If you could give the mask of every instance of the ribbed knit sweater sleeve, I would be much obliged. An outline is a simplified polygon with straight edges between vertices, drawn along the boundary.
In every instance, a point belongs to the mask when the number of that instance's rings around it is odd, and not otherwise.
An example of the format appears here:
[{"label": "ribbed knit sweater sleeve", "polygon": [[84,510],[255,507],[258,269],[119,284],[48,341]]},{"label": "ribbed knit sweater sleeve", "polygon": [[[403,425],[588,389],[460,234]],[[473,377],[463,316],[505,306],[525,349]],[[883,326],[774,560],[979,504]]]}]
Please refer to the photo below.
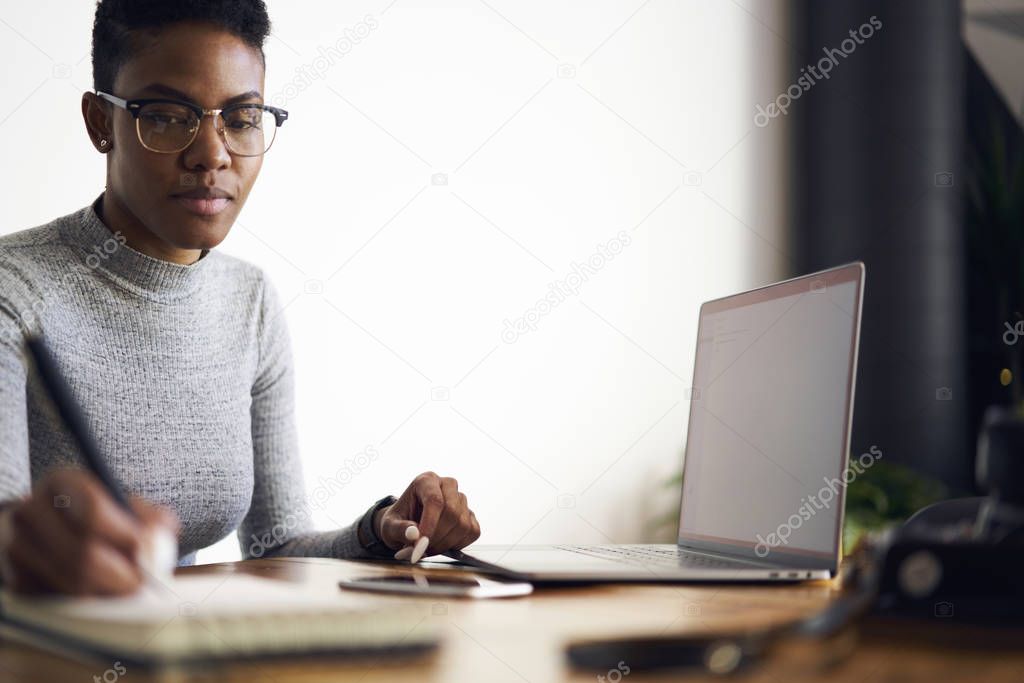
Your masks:
[{"label": "ribbed knit sweater sleeve", "polygon": [[[31,472],[29,454],[27,413],[26,408],[26,366],[20,344],[23,335],[18,323],[18,317],[4,296],[0,294],[0,407],[0,497],[0,502],[10,502],[29,493],[31,486]],[[0,284],[7,279],[0,275]]]},{"label": "ribbed knit sweater sleeve", "polygon": [[254,460],[254,486],[250,510],[237,531],[243,557],[302,556],[345,558],[367,558],[372,556],[359,544],[357,534],[358,521],[344,528],[325,532],[312,532],[311,508],[305,497],[294,415],[294,370],[289,335],[276,289],[264,278],[259,331],[259,365],[252,391],[251,417]]}]

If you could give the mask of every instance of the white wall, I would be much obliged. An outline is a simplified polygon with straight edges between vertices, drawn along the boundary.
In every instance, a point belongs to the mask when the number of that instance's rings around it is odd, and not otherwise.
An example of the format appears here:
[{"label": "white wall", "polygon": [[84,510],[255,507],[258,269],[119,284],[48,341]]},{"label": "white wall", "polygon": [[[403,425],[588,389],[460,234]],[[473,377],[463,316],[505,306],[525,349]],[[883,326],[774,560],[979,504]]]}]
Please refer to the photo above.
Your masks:
[{"label": "white wall", "polygon": [[[281,291],[295,346],[298,380],[298,416],[309,490],[369,445],[382,455],[329,500],[317,522],[324,528],[348,522],[381,494],[398,494],[415,474],[429,469],[458,478],[483,524],[483,543],[652,540],[651,518],[672,508],[676,492],[662,485],[681,465],[698,304],[705,299],[772,280],[783,272],[785,206],[782,167],[785,121],[759,129],[752,124],[755,104],[773,98],[785,82],[782,3],[612,0],[593,2],[499,0],[303,2],[269,2],[275,31],[267,47],[267,91],[293,114],[264,164],[263,175],[223,249],[267,268]],[[80,93],[90,85],[91,2],[42,0],[0,6],[0,68],[5,95],[0,106],[0,129],[6,153],[0,176],[5,208],[0,228],[3,234],[39,224],[88,204],[103,188],[103,161],[88,143],[79,113]],[[622,230],[631,243],[514,344],[502,342],[503,321],[521,316],[546,294],[550,282],[564,278]],[[304,65],[316,70],[319,48],[337,44],[347,32],[366,35],[302,92],[284,90]],[[205,562],[238,556],[230,538],[200,555]],[[447,185],[434,184],[435,174],[447,174]]]}]

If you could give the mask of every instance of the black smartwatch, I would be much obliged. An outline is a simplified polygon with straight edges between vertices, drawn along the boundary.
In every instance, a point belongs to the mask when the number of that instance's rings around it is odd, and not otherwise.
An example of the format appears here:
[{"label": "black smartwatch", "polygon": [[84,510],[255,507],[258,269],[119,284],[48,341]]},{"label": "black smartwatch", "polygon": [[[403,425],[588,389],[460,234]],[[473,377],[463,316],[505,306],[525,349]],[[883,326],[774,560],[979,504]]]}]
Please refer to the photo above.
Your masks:
[{"label": "black smartwatch", "polygon": [[[389,548],[378,536],[374,527],[373,521],[377,511],[390,506],[397,502],[397,498],[389,495],[373,504],[363,516],[359,524],[359,541],[364,550],[377,557],[388,558],[393,558],[395,551]],[[369,539],[369,543],[364,545],[362,539]]]}]

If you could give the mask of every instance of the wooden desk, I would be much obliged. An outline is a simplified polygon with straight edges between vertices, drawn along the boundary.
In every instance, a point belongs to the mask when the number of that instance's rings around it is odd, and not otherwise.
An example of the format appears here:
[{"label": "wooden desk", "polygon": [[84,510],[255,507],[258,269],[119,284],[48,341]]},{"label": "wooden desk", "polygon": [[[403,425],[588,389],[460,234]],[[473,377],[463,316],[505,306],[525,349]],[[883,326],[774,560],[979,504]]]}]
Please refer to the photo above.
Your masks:
[{"label": "wooden desk", "polygon": [[[309,682],[499,682],[597,681],[596,673],[572,671],[566,665],[563,648],[571,640],[588,637],[698,633],[741,627],[755,627],[785,621],[819,610],[836,592],[834,583],[820,582],[793,586],[751,587],[729,586],[614,585],[579,588],[543,589],[526,598],[486,601],[415,599],[424,619],[442,621],[446,636],[439,651],[411,662],[319,660],[239,663],[203,674],[170,673],[158,675],[132,669],[121,676],[107,670],[114,662],[84,663],[58,657],[25,645],[0,641],[0,681],[7,683],[94,681],[141,683],[151,681],[236,681],[276,683]],[[856,682],[1024,681],[1024,648],[985,652],[929,643],[929,637],[908,629],[863,632],[854,654],[826,676],[829,680]],[[241,572],[269,578],[322,585],[324,591],[337,591],[336,582],[343,577],[416,571],[440,572],[444,569],[427,570],[320,559],[280,559],[209,565],[180,570],[185,573],[215,574]],[[826,674],[795,668],[793,662],[778,661],[757,669],[742,680],[787,683],[794,680],[824,680]],[[681,680],[678,675],[653,677],[634,672],[620,680],[629,682]],[[381,596],[384,603],[411,599]],[[714,680],[690,675],[686,681]],[[619,683],[615,675],[604,679]]]}]

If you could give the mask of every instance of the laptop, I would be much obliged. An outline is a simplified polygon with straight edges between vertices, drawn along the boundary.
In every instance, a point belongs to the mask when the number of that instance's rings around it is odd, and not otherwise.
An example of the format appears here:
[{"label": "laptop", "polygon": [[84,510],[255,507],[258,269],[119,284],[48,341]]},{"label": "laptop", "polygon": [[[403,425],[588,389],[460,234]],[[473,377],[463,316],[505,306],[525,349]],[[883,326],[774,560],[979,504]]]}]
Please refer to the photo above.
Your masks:
[{"label": "laptop", "polygon": [[[693,385],[685,391],[689,406],[677,544],[476,546],[470,554],[455,551],[448,556],[479,571],[537,583],[789,581],[832,578],[838,570],[846,485],[856,471],[847,469],[863,294],[864,264],[857,262],[707,302],[700,307]],[[880,452],[874,447],[857,461],[861,467]]]}]

